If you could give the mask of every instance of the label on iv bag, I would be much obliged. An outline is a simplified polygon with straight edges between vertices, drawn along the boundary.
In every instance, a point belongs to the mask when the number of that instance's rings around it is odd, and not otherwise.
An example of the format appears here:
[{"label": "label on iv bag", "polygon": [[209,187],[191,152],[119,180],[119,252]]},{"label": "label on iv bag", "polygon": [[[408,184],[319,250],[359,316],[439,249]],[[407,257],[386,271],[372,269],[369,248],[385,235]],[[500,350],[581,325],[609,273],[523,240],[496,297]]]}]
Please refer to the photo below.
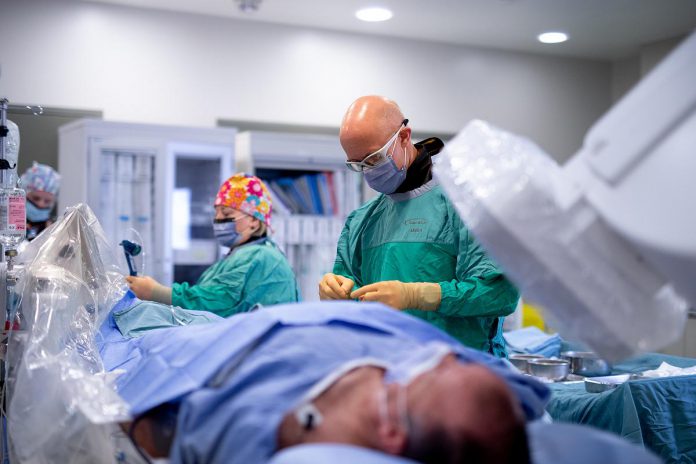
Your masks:
[{"label": "label on iv bag", "polygon": [[6,233],[13,234],[24,234],[26,229],[26,202],[24,192],[19,189],[15,189],[8,191],[0,191],[0,234]]}]

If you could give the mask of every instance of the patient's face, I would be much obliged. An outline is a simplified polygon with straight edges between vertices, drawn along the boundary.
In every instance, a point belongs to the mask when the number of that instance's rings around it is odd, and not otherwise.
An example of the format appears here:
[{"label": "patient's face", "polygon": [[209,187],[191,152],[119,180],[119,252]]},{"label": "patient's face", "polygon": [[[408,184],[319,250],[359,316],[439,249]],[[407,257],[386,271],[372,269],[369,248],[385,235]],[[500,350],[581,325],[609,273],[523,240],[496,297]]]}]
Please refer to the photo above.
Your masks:
[{"label": "patient's face", "polygon": [[[472,449],[490,462],[504,462],[506,458],[497,459],[498,449],[515,443],[516,434],[524,423],[517,401],[503,380],[484,367],[474,364],[462,364],[452,355],[446,357],[434,368],[418,376],[404,389],[389,383],[385,391],[384,371],[373,367],[361,367],[346,374],[315,400],[314,404],[324,416],[324,422],[312,431],[302,431],[291,412],[285,417],[279,431],[279,448],[310,442],[350,443],[430,462],[461,462],[465,454],[470,457]],[[406,408],[400,408],[398,398],[405,389]],[[398,420],[404,415],[408,418],[406,427]]]},{"label": "patient's face", "polygon": [[517,401],[503,380],[484,367],[476,364],[462,364],[452,356],[448,356],[435,368],[418,376],[408,387],[408,413],[414,426],[410,429],[410,441],[426,440],[430,433],[447,436],[445,441],[454,446],[448,457],[453,463],[464,457],[454,458],[451,453],[462,449],[457,443],[474,442],[483,447],[500,448],[519,427],[523,427],[524,420]]}]

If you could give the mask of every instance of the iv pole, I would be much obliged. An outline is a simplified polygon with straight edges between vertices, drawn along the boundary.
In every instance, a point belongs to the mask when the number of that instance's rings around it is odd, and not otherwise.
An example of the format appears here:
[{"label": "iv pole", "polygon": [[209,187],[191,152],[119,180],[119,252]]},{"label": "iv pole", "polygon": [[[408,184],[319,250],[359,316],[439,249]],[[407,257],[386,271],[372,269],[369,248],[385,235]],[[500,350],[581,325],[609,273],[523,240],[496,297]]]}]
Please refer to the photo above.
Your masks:
[{"label": "iv pole", "polygon": [[[6,249],[0,256],[0,261],[4,255],[7,260],[6,268],[3,270],[5,283],[5,310],[7,317],[5,329],[9,329],[3,335],[0,345],[1,356],[0,365],[2,369],[2,385],[0,402],[2,435],[2,464],[9,464],[9,446],[7,433],[6,406],[6,398],[7,378],[9,371],[6,361],[8,337],[14,328],[15,286],[17,282],[17,277],[14,271],[14,259],[17,255],[17,249]],[[7,125],[7,114],[8,110],[20,113],[38,115],[43,114],[43,107],[39,105],[32,106],[26,105],[10,105],[8,98],[0,98],[0,184],[4,186],[10,179],[10,170],[17,166],[11,166],[6,158],[5,138],[9,135],[9,129]]]}]

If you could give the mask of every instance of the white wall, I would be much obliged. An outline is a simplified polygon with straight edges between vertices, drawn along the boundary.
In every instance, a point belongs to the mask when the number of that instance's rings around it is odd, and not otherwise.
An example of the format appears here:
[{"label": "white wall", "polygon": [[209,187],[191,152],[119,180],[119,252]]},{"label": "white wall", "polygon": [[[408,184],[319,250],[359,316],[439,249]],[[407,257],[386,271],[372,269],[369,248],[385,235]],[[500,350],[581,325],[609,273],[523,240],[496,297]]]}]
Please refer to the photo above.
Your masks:
[{"label": "white wall", "polygon": [[313,125],[338,126],[344,110],[358,95],[383,93],[399,102],[417,131],[457,132],[470,118],[482,118],[513,131],[528,135],[561,160],[571,155],[580,145],[584,132],[609,106],[611,99],[611,63],[561,58],[309,29],[63,0],[31,1],[0,0],[0,93],[17,102],[36,102],[49,106],[103,110],[106,119],[136,122],[212,126],[218,118]]}]

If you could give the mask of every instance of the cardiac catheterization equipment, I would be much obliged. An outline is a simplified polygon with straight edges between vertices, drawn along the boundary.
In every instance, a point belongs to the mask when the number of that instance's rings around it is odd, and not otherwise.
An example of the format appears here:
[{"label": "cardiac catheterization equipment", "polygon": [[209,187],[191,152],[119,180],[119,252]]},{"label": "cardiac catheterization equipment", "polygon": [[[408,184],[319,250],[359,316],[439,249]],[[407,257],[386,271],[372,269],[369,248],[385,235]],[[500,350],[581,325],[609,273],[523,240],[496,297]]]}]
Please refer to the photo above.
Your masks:
[{"label": "cardiac catheterization equipment", "polygon": [[125,257],[128,267],[130,276],[137,276],[137,269],[133,258],[139,255],[142,251],[142,247],[138,244],[129,240],[122,240],[119,245],[123,248]]},{"label": "cardiac catheterization equipment", "polygon": [[618,360],[637,353],[662,348],[682,335],[689,303],[696,308],[696,193],[694,189],[696,130],[696,36],[695,32],[609,111],[587,132],[582,148],[562,167],[528,140],[479,121],[470,122],[444,149],[434,171],[471,231],[521,290],[524,297],[545,307],[552,326],[571,339],[583,341],[607,360]]}]

